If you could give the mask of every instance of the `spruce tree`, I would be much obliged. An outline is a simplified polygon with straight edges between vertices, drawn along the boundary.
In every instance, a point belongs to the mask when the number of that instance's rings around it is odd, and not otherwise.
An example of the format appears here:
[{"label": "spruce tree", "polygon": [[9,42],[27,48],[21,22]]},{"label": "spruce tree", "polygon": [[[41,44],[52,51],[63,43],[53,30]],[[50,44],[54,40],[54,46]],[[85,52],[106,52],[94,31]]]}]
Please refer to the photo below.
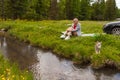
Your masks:
[{"label": "spruce tree", "polygon": [[105,19],[108,20],[114,20],[116,17],[117,13],[117,9],[116,5],[115,0],[107,0],[106,2],[105,15]]},{"label": "spruce tree", "polygon": [[2,19],[6,19],[8,14],[6,13],[8,10],[7,5],[7,1],[9,0],[0,0],[0,18]]},{"label": "spruce tree", "polygon": [[72,6],[73,10],[72,8],[73,11],[73,17],[75,17],[79,18],[80,8],[80,0],[73,0],[73,5],[72,3],[73,7]]},{"label": "spruce tree", "polygon": [[58,17],[58,9],[57,0],[51,0],[50,4],[49,15],[49,19],[54,19],[55,21]]},{"label": "spruce tree", "polygon": [[66,0],[60,0],[58,3],[58,19],[66,19],[66,13],[65,6]]},{"label": "spruce tree", "polygon": [[80,9],[80,0],[66,0],[66,13],[67,19],[73,19],[75,17],[79,17]]},{"label": "spruce tree", "polygon": [[94,20],[104,20],[104,16],[105,8],[105,1],[103,0],[99,0],[95,2],[92,4],[92,12],[91,19]]},{"label": "spruce tree", "polygon": [[72,1],[74,0],[66,0],[65,9],[66,7],[66,15],[67,19],[72,19],[73,17],[72,5]]},{"label": "spruce tree", "polygon": [[81,0],[80,7],[80,19],[82,20],[86,20],[90,19],[90,0]]},{"label": "spruce tree", "polygon": [[38,0],[35,6],[35,10],[37,15],[37,20],[41,19],[42,18],[43,10],[43,6],[42,2],[43,4],[42,0]]},{"label": "spruce tree", "polygon": [[36,4],[38,0],[28,0],[28,3],[26,9],[27,9],[25,15],[23,15],[23,18],[26,19],[30,20],[34,20],[38,19],[38,17],[36,11],[36,5],[38,4]]},{"label": "spruce tree", "polygon": [[3,20],[4,18],[4,0],[0,0],[0,16]]},{"label": "spruce tree", "polygon": [[6,4],[7,8],[7,12],[6,10],[7,16],[9,18],[16,19],[21,18],[22,18],[22,17],[25,13],[26,12],[27,0],[7,0],[7,6]]},{"label": "spruce tree", "polygon": [[30,20],[32,19],[35,20],[39,20],[48,19],[49,14],[50,0],[30,0],[29,2],[31,3],[28,3],[26,15],[25,13],[24,18],[26,18]]}]

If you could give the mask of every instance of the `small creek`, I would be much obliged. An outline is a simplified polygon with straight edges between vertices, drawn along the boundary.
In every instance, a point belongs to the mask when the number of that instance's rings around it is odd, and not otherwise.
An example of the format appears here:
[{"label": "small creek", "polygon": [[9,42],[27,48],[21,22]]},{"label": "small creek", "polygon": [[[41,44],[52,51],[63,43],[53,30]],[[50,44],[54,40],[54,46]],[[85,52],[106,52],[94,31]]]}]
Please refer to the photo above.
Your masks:
[{"label": "small creek", "polygon": [[64,59],[65,58],[60,58],[54,54],[53,55],[51,51],[46,51],[36,47],[33,47],[30,45],[23,43],[20,42],[11,38],[0,37],[0,50],[2,54],[3,52],[4,57],[8,59],[13,62],[17,62],[20,68],[22,69],[26,69],[26,68],[32,71],[34,75],[34,80],[120,80],[120,71],[109,69],[105,68],[107,69],[94,70],[89,66],[84,67],[78,66],[73,65],[72,61]]}]

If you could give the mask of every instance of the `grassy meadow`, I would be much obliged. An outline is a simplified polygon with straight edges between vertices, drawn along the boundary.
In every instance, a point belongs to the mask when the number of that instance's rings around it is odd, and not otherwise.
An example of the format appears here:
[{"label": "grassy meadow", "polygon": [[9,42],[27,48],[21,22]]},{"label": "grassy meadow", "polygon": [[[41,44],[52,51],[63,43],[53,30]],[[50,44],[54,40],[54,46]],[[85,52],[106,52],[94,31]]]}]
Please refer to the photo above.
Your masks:
[{"label": "grassy meadow", "polygon": [[22,71],[19,71],[21,70],[17,67],[19,66],[15,66],[17,65],[10,62],[9,61],[4,59],[3,56],[0,55],[0,80],[33,80],[32,74],[26,70]]},{"label": "grassy meadow", "polygon": [[[102,26],[106,23],[108,22],[104,21],[80,21],[82,28],[82,32],[86,34],[87,33],[96,33],[96,36],[92,37],[73,37],[69,40],[66,41],[62,39],[60,39],[61,32],[64,31],[65,31],[65,29],[69,27],[67,24],[71,24],[73,22],[69,20],[53,21],[49,20],[45,21],[29,21],[23,20],[25,21],[19,20],[11,21],[7,20],[9,21],[0,21],[0,28],[6,28],[10,27],[11,28],[8,32],[10,35],[15,37],[21,41],[28,42],[32,45],[37,46],[39,46],[43,48],[52,50],[54,53],[64,57],[72,59],[74,62],[81,63],[85,63],[90,62],[91,65],[96,68],[99,68],[104,66],[107,65],[111,66],[114,65],[118,68],[120,68],[120,37],[118,36],[109,35],[107,34],[103,35]],[[96,54],[94,48],[96,40],[97,41],[101,41],[102,43],[102,47],[101,52],[100,54]]]}]

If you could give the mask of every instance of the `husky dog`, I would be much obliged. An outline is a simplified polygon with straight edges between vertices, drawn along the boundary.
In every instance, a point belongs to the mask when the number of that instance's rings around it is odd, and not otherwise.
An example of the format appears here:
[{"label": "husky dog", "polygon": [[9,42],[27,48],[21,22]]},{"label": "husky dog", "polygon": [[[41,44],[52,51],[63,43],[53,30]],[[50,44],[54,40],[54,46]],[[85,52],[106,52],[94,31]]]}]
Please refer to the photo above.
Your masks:
[{"label": "husky dog", "polygon": [[97,41],[95,45],[95,50],[96,54],[99,54],[100,52],[101,47],[102,43],[102,42]]}]

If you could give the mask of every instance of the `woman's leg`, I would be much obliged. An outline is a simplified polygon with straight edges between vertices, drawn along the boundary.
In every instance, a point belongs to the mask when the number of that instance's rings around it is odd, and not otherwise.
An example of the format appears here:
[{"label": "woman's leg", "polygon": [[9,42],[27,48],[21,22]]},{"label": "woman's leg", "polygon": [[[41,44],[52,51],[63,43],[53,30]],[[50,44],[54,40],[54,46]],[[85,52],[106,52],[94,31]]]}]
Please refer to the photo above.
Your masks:
[{"label": "woman's leg", "polygon": [[70,39],[70,37],[72,34],[72,27],[69,27],[66,31],[66,35],[67,35],[65,39],[66,40]]},{"label": "woman's leg", "polygon": [[70,28],[67,28],[65,32],[64,31],[63,35],[60,36],[60,38],[65,38],[67,36],[71,36],[73,34],[71,33],[72,27],[68,27]]},{"label": "woman's leg", "polygon": [[77,36],[78,36],[77,33],[78,32],[72,32],[72,35]]},{"label": "woman's leg", "polygon": [[71,32],[72,31],[72,27],[69,27],[69,29],[68,27],[66,31]]},{"label": "woman's leg", "polygon": [[[72,27],[67,28],[65,32],[64,35],[67,35],[70,34],[72,30]],[[69,32],[70,32],[70,33]]]},{"label": "woman's leg", "polygon": [[67,34],[67,36],[71,36],[72,34],[73,33],[69,31]]}]

